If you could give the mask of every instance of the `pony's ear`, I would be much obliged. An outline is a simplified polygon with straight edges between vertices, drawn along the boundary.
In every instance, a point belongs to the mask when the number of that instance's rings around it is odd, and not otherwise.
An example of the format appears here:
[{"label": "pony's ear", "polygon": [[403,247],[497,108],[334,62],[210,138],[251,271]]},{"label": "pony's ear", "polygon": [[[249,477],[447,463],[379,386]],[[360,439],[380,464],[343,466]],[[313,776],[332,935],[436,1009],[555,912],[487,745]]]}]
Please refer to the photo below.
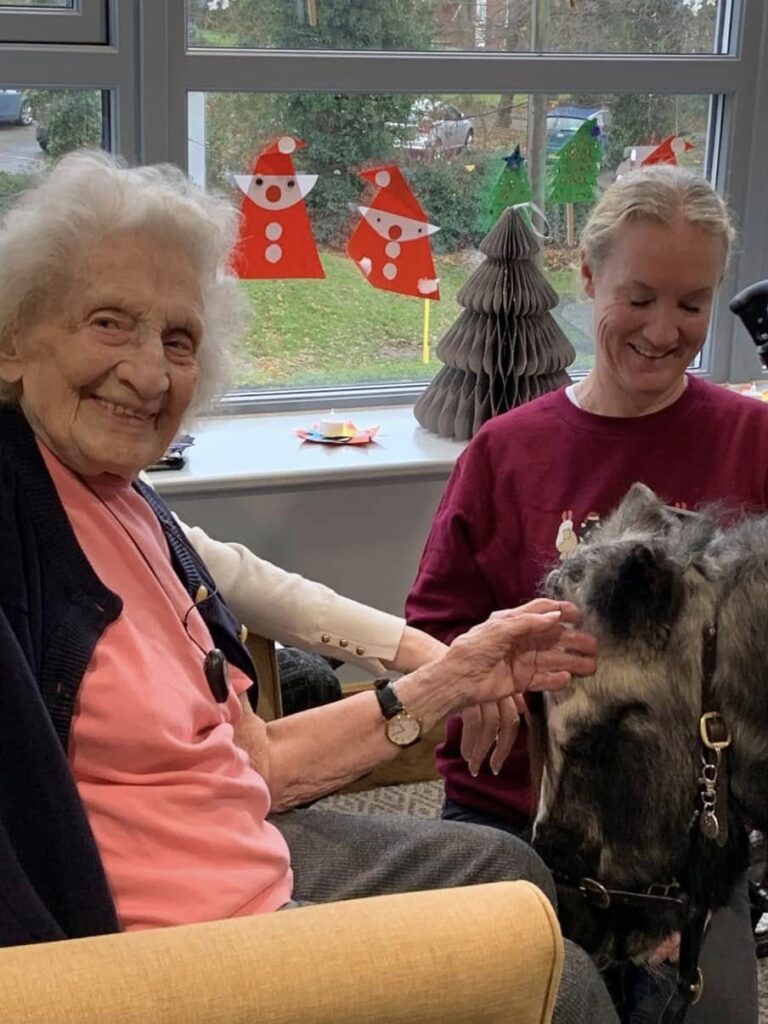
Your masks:
[{"label": "pony's ear", "polygon": [[665,533],[677,523],[677,518],[674,512],[666,506],[652,490],[644,484],[638,482],[633,485],[605,523],[604,535],[618,536],[627,531],[647,533]]}]

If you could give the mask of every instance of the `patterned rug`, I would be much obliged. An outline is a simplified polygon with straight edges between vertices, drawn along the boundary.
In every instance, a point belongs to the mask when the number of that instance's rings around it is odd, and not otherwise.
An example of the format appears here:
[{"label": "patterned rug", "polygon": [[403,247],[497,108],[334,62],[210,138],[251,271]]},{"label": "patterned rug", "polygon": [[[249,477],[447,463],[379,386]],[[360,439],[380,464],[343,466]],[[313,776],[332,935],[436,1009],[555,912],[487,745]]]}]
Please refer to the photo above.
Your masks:
[{"label": "patterned rug", "polygon": [[[325,806],[352,813],[375,815],[394,813],[401,813],[425,817],[439,817],[442,800],[442,782],[427,782],[384,787],[356,793],[335,795],[318,802],[317,806]],[[757,961],[759,1000],[759,1024],[768,1024],[768,958]]]},{"label": "patterned rug", "polygon": [[422,817],[437,818],[440,814],[443,794],[441,781],[405,784],[394,786],[388,786],[352,793],[334,795],[318,802],[315,806],[323,806],[341,811],[370,815],[377,815],[399,813]]}]

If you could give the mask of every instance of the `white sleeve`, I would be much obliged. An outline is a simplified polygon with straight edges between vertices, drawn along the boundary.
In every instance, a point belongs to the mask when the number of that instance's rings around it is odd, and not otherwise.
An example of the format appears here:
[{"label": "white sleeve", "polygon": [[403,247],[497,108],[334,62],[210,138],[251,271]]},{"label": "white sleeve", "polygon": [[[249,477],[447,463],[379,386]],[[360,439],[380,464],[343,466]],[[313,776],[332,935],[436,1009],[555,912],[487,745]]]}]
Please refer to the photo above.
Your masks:
[{"label": "white sleeve", "polygon": [[221,594],[235,615],[250,631],[287,645],[292,645],[357,664],[375,675],[383,675],[386,671],[379,659],[394,660],[405,626],[404,620],[341,596],[328,587],[288,572],[259,557],[242,545],[215,541],[198,527],[191,528],[179,522],[189,541],[206,564]]}]

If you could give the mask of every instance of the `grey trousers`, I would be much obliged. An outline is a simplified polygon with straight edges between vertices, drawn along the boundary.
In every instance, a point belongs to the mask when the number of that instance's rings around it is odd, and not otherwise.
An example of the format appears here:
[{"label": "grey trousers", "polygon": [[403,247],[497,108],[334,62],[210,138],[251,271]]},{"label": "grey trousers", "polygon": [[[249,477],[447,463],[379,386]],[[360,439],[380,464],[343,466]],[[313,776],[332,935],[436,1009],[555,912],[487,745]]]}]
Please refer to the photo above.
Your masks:
[{"label": "grey trousers", "polygon": [[[293,899],[300,903],[324,903],[369,896],[468,885],[505,880],[528,879],[540,887],[554,903],[554,888],[550,874],[538,856],[518,838],[492,828],[397,815],[369,817],[322,809],[309,808],[272,816],[272,823],[281,831],[290,848],[295,881]],[[609,996],[592,962],[578,947],[566,942],[565,965],[553,1019],[554,1024],[616,1024],[618,1019]]]}]

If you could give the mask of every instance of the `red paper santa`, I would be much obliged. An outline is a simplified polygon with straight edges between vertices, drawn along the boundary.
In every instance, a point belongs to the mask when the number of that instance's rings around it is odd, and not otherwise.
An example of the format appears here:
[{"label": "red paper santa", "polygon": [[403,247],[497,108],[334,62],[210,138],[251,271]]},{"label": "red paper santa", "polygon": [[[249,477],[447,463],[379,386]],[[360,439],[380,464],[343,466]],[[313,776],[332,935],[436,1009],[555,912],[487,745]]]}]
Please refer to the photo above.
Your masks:
[{"label": "red paper santa", "polygon": [[360,172],[363,178],[375,185],[378,189],[369,207],[359,206],[362,217],[347,245],[347,254],[356,262],[371,284],[375,287],[401,294],[438,300],[440,295],[428,236],[438,231],[439,227],[428,222],[425,212],[400,171],[395,165],[386,165]]},{"label": "red paper santa", "polygon": [[641,162],[641,167],[655,164],[678,164],[678,158],[685,152],[694,148],[694,145],[678,135],[671,135],[666,138],[649,154]]},{"label": "red paper santa", "polygon": [[296,174],[292,158],[293,152],[305,144],[299,139],[283,135],[258,155],[251,175],[234,175],[234,181],[243,194],[239,238],[233,254],[232,266],[239,277],[246,279],[323,278],[325,274],[318,255],[304,200],[317,181],[317,175]]}]

